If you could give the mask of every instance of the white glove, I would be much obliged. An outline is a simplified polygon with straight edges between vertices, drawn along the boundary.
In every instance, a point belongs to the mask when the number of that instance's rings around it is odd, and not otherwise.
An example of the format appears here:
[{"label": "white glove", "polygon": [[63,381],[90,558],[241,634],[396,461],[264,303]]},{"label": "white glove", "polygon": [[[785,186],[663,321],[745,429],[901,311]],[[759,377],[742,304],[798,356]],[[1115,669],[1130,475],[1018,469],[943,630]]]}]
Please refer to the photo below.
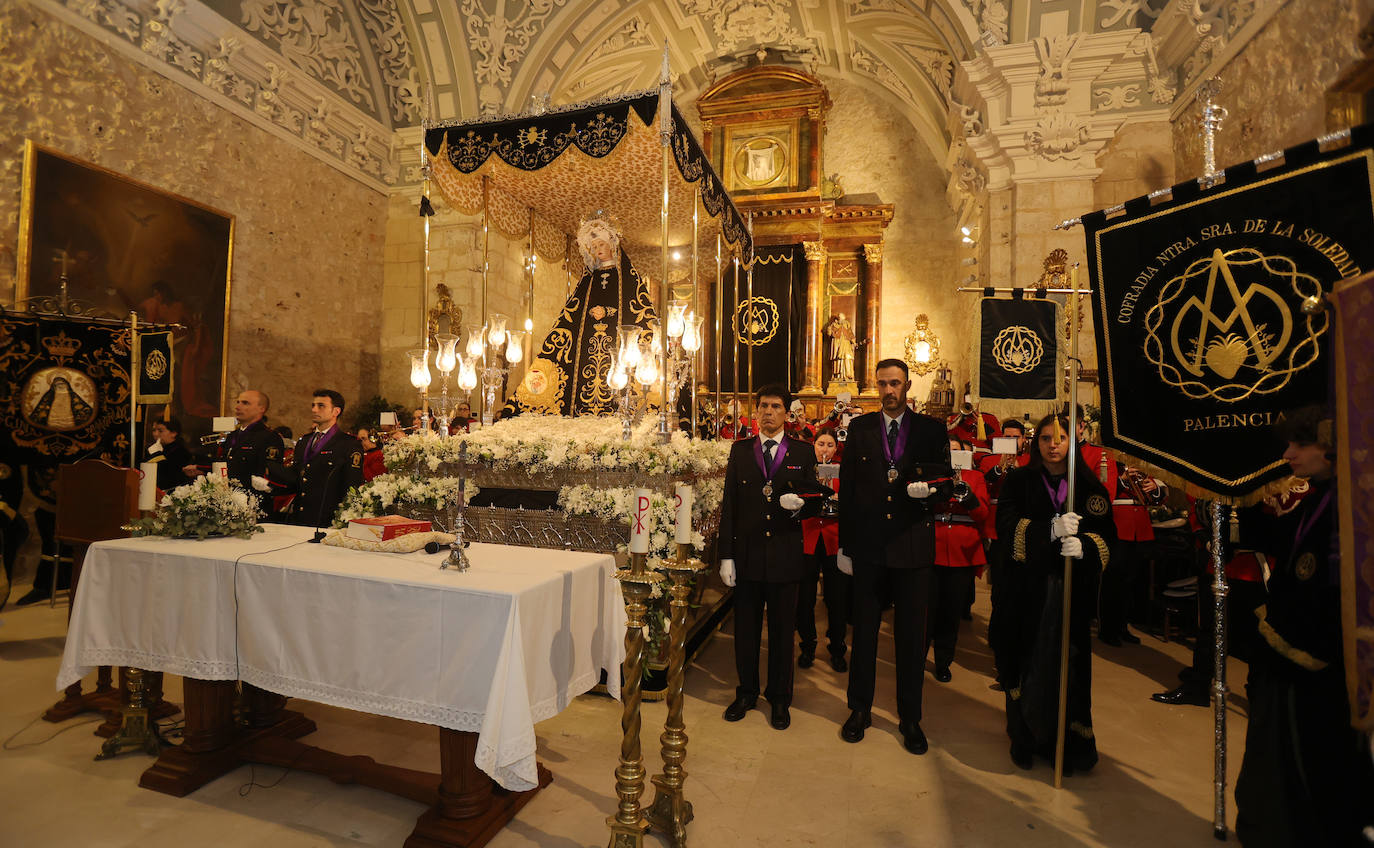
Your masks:
[{"label": "white glove", "polygon": [[1081,540],[1075,536],[1067,536],[1060,539],[1061,547],[1060,552],[1062,556],[1080,560],[1083,556],[1083,548]]},{"label": "white glove", "polygon": [[148,448],[148,454],[153,455],[162,453],[163,449],[163,445],[159,440],[155,440]]},{"label": "white glove", "polygon": [[261,476],[251,476],[251,482],[252,488],[259,492],[267,493],[270,489],[269,484],[266,478]]},{"label": "white glove", "polygon": [[923,481],[916,481],[908,484],[907,489],[908,496],[914,499],[925,499],[929,497],[930,493],[930,488],[929,484]]},{"label": "white glove", "polygon": [[1076,535],[1078,530],[1081,517],[1077,514],[1070,511],[1053,519],[1051,525],[1051,540],[1055,540]]},{"label": "white glove", "polygon": [[722,559],[720,565],[720,575],[723,582],[727,587],[733,588],[736,584],[736,571],[733,559]]},{"label": "white glove", "polygon": [[794,493],[785,493],[780,496],[779,501],[780,506],[794,514],[804,506],[804,500],[798,495]]},{"label": "white glove", "polygon": [[843,549],[837,549],[836,564],[839,571],[844,574],[853,576],[853,566],[852,559],[843,552]]}]

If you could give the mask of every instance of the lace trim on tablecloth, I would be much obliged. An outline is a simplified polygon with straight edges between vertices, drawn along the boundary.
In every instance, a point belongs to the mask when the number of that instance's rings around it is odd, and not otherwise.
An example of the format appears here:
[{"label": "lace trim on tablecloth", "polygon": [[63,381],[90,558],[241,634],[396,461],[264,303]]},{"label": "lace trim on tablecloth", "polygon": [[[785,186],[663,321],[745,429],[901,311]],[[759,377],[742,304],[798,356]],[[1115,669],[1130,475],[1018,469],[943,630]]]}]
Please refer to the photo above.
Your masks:
[{"label": "lace trim on tablecloth", "polygon": [[236,665],[230,662],[197,660],[124,648],[82,648],[78,653],[75,665],[64,663],[59,671],[57,685],[59,691],[80,680],[99,666],[120,666],[137,668],[149,671],[159,671],[204,680],[234,680],[238,677]]}]

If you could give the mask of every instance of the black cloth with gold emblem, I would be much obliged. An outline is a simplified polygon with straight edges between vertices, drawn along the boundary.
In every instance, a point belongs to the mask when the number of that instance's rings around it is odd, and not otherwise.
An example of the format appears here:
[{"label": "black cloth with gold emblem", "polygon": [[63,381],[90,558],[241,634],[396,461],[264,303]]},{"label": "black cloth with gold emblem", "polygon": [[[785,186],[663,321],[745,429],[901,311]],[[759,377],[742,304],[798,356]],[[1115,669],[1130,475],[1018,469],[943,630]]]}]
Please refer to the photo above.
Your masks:
[{"label": "black cloth with gold emblem", "polygon": [[1285,150],[1282,165],[1258,172],[1252,162],[1226,170],[1221,184],[1202,190],[1195,181],[1173,187],[1170,199],[1158,204],[1145,197],[1126,203],[1124,214],[1108,218],[1103,211],[1084,216],[1102,397],[1102,438],[1105,445],[1122,450],[1204,490],[1238,498],[1289,472],[1280,457],[1284,447],[1271,428],[1283,410],[1327,402],[1326,366],[1332,333],[1328,311],[1302,309],[1341,280],[1374,268],[1374,128],[1368,125],[1352,130],[1352,144],[1321,152],[1316,141]]},{"label": "black cloth with gold emblem", "polygon": [[897,704],[900,721],[920,723],[930,589],[935,552],[934,514],[948,506],[950,487],[936,487],[927,499],[913,499],[907,495],[907,483],[951,477],[949,442],[943,422],[905,410],[894,431],[883,412],[869,413],[852,420],[840,468],[839,546],[853,561],[853,641],[847,699],[850,710],[871,711],[874,696],[879,629],[886,599],[893,603],[893,635],[897,673]]},{"label": "black cloth with gold emblem", "polygon": [[130,461],[128,422],[130,411],[130,331],[128,325],[14,312],[0,312],[0,434],[15,448],[10,453],[16,464],[47,464],[93,457],[120,464]]},{"label": "black cloth with gold emblem", "polygon": [[1006,298],[987,298],[980,301],[980,352],[976,377],[974,382],[976,395],[979,399],[1034,400],[1055,400],[1057,396],[1056,374],[1060,373],[1058,367],[1057,304],[1051,301],[1020,297]]},{"label": "black cloth with gold emblem", "polygon": [[267,477],[275,495],[295,493],[288,519],[291,524],[318,527],[327,526],[350,489],[363,486],[363,446],[357,438],[336,426],[325,433],[311,432],[297,441],[291,466],[273,464]]},{"label": "black cloth with gold emblem", "polygon": [[634,269],[627,255],[620,253],[619,262],[584,273],[568,298],[563,309],[530,364],[526,377],[506,406],[506,415],[526,411],[567,416],[615,414],[619,398],[608,384],[608,376],[618,348],[618,327],[632,324],[646,330],[656,317],[647,283]]},{"label": "black cloth with gold emblem", "polygon": [[[1053,760],[1056,742],[1063,608],[1064,568],[1059,542],[1051,537],[1051,520],[1067,510],[1067,475],[1051,475],[1039,464],[1011,470],[1002,484],[996,518],[998,539],[1004,547],[1004,590],[1009,608],[1000,611],[999,637],[1003,644],[993,646],[1006,699],[1007,732],[1012,742],[1013,759],[1038,754]],[[1064,772],[1090,769],[1098,760],[1091,714],[1091,623],[1095,613],[1098,582],[1117,536],[1105,487],[1079,457],[1073,510],[1081,517],[1078,535],[1084,554],[1072,567],[1072,604],[1069,614],[1069,654]]]},{"label": "black cloth with gold emblem", "polygon": [[[727,305],[722,328],[721,367],[722,391],[734,391],[737,351],[739,391],[774,383],[790,386],[802,385],[801,357],[794,341],[804,337],[805,299],[805,265],[798,246],[757,247],[753,268],[752,295],[744,266],[740,268],[737,292],[733,271],[726,269],[723,290]],[[748,372],[752,364],[752,385]]]},{"label": "black cloth with gold emblem", "polygon": [[754,437],[734,442],[727,465],[718,542],[719,558],[736,562],[734,651],[738,678],[737,697],[754,697],[760,693],[759,662],[765,608],[769,634],[767,685],[762,693],[772,706],[788,706],[792,700],[794,631],[799,582],[806,572],[802,520],[820,512],[821,498],[807,497],[803,508],[794,514],[780,505],[781,495],[810,493],[815,487],[815,454],[810,444],[778,434],[774,445],[766,445],[767,437]]},{"label": "black cloth with gold emblem", "polygon": [[255,476],[268,476],[269,463],[281,464],[283,454],[283,440],[268,426],[265,417],[230,433],[225,439],[216,445],[209,458],[201,458],[197,465],[200,470],[209,473],[212,469],[212,463],[222,461],[227,463],[228,478],[238,484],[258,502],[259,509],[270,519],[277,513],[272,498],[264,496],[253,489],[251,478]]},{"label": "black cloth with gold emblem", "polygon": [[1237,835],[1246,848],[1312,845],[1349,846],[1365,844],[1360,831],[1374,822],[1374,773],[1367,747],[1350,725],[1342,643],[1339,568],[1333,545],[1336,538],[1336,487],[1333,480],[1313,481],[1312,490],[1294,510],[1278,519],[1261,515],[1242,521],[1243,542],[1278,553],[1267,584],[1268,598],[1258,609],[1260,643],[1251,660],[1247,685],[1249,708],[1244,761],[1236,786]]}]

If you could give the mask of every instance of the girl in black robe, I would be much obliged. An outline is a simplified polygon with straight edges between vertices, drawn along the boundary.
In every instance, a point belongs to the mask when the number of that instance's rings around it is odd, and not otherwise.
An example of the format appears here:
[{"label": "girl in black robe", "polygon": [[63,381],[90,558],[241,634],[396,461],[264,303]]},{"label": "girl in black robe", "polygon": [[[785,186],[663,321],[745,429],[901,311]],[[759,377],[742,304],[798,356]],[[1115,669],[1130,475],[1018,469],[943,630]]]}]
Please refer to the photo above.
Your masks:
[{"label": "girl in black robe", "polygon": [[1079,454],[1077,458],[1074,504],[1067,506],[1068,421],[1053,414],[1042,419],[1033,433],[1029,465],[1009,472],[1001,489],[997,518],[997,536],[1005,545],[1007,590],[1006,639],[1015,649],[1008,652],[1008,668],[998,668],[1004,687],[1012,760],[1019,768],[1031,769],[1035,753],[1053,760],[1057,730],[1060,645],[1062,631],[1064,556],[1073,556],[1064,774],[1091,769],[1098,759],[1091,720],[1091,623],[1095,610],[1099,577],[1115,538],[1109,495]]}]

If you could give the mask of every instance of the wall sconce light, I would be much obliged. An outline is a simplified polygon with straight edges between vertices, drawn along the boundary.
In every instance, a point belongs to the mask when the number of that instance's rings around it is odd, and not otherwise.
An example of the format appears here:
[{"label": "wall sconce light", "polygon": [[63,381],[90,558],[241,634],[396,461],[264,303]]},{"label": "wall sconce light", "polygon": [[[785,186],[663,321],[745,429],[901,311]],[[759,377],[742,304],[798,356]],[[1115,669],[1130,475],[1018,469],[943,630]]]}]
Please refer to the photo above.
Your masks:
[{"label": "wall sconce light", "polygon": [[923,376],[934,370],[938,366],[940,343],[938,336],[930,329],[928,315],[919,313],[915,318],[912,332],[907,335],[904,341],[905,359],[911,372]]}]

